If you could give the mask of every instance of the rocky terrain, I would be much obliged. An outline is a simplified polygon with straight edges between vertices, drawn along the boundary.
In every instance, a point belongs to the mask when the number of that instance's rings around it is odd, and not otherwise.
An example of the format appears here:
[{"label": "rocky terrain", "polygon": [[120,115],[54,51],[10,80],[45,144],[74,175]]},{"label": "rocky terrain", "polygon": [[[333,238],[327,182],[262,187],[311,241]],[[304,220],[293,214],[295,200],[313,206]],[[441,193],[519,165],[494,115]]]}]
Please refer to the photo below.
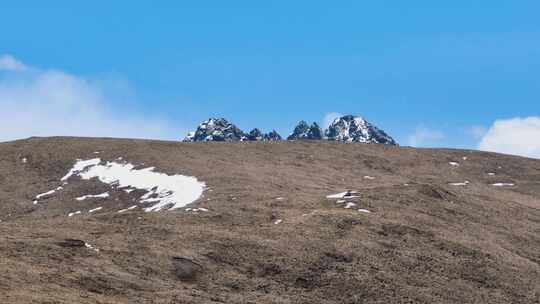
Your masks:
[{"label": "rocky terrain", "polygon": [[[475,151],[442,149],[417,149],[386,145],[345,144],[333,141],[172,142],[114,139],[66,138],[33,138],[0,144],[0,303],[371,303],[540,303],[540,160]],[[221,136],[207,131],[196,136]]]},{"label": "rocky terrain", "polygon": [[[302,120],[297,124],[292,132],[287,138],[287,140],[323,140],[375,144],[384,144],[397,145],[396,141],[383,131],[359,116],[346,115],[335,119],[325,131],[315,122],[310,125],[306,122]],[[210,118],[200,124],[195,132],[190,132],[183,142],[189,142],[212,141],[278,141],[283,139],[275,130],[265,134],[257,128],[253,129],[249,133],[245,133],[233,124],[223,118]]]}]

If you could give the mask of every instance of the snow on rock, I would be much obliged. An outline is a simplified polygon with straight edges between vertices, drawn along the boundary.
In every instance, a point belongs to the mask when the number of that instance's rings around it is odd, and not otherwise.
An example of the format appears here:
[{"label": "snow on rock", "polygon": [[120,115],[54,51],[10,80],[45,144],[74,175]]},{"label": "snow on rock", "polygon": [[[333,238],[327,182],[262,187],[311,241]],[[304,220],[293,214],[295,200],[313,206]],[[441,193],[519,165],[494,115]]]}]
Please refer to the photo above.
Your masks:
[{"label": "snow on rock", "polygon": [[280,224],[283,220],[281,219],[279,219],[275,221],[274,224],[276,225]]},{"label": "snow on rock", "polygon": [[466,181],[462,182],[450,183],[450,185],[455,186],[465,186],[471,183],[469,181]]},{"label": "snow on rock", "polygon": [[201,208],[203,207],[199,208],[186,208],[185,211],[197,212],[201,211],[202,212],[208,212],[209,210],[205,208]]},{"label": "snow on rock", "polygon": [[375,178],[376,177],[369,176],[365,176],[362,178],[369,180],[374,180]]},{"label": "snow on rock", "polygon": [[77,201],[82,201],[87,199],[96,198],[108,198],[110,193],[106,192],[104,193],[103,193],[95,195],[86,195],[79,197],[76,198]]},{"label": "snow on rock", "polygon": [[513,183],[495,183],[493,184],[492,185],[492,186],[499,187],[511,187],[516,185]]},{"label": "snow on rock", "polygon": [[22,158],[22,160],[21,160],[23,164],[26,164],[27,162],[27,158]]},{"label": "snow on rock", "polygon": [[88,211],[88,213],[92,213],[97,211],[102,210],[103,207],[99,207],[92,209]]},{"label": "snow on rock", "polygon": [[347,142],[358,142],[362,143],[385,144],[396,145],[395,140],[383,131],[361,117],[350,115],[347,115],[337,118],[333,121],[325,132],[325,135],[328,140]]},{"label": "snow on rock", "polygon": [[497,174],[493,172],[488,172],[487,175],[490,176],[494,176]]},{"label": "snow on rock", "polygon": [[49,196],[55,193],[58,190],[53,190],[55,189],[48,191],[47,192],[36,195],[36,200],[40,200],[39,199],[44,197]]},{"label": "snow on rock", "polygon": [[108,162],[102,165],[99,158],[88,160],[79,160],[62,180],[66,180],[75,175],[80,177],[85,180],[89,180],[93,178],[97,178],[102,182],[118,188],[133,188],[147,191],[147,193],[140,198],[140,203],[156,203],[151,206],[144,209],[146,211],[171,210],[181,208],[191,203],[200,198],[205,187],[205,183],[199,181],[194,177],[179,175],[168,175],[163,173],[155,172],[153,167],[141,169],[135,169],[135,166],[129,163]]},{"label": "snow on rock", "polygon": [[85,247],[90,249],[96,252],[100,252],[98,251],[100,250],[91,245],[85,242]]},{"label": "snow on rock", "polygon": [[358,209],[358,212],[365,213],[370,213],[372,212],[366,209]]},{"label": "snow on rock", "polygon": [[128,208],[119,210],[118,213],[122,213],[127,211],[132,210],[138,207],[135,205],[129,207]]},{"label": "snow on rock", "polygon": [[357,193],[356,191],[348,191],[339,193],[335,194],[329,195],[326,197],[329,199],[336,199],[351,198],[355,198],[359,196],[355,196],[353,195]]},{"label": "snow on rock", "polygon": [[101,158],[93,158],[95,159],[83,160],[79,159],[66,175],[60,180],[62,181],[66,181],[72,176],[82,171],[88,167],[97,165],[101,162]]},{"label": "snow on rock", "polygon": [[343,207],[346,209],[350,209],[354,207],[355,205],[356,207],[356,204],[351,202],[347,202],[345,206]]},{"label": "snow on rock", "polygon": [[75,212],[70,213],[69,212],[68,217],[72,217],[72,216],[81,214],[83,212],[79,211],[77,211]]},{"label": "snow on rock", "polygon": [[460,166],[461,165],[457,162],[449,162],[450,165],[456,167]]}]

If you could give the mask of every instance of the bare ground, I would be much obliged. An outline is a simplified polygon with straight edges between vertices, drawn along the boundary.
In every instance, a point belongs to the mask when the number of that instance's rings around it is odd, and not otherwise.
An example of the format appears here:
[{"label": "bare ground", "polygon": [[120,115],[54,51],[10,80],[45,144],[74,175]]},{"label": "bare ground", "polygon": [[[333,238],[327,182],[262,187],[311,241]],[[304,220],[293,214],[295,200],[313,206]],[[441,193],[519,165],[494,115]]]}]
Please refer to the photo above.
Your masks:
[{"label": "bare ground", "polygon": [[[322,142],[232,143],[186,143],[134,140],[73,138],[33,138],[0,145],[0,303],[353,303],[540,303],[540,161],[476,151],[404,148],[387,146]],[[196,176],[210,187],[193,207],[208,208],[209,212],[188,212],[184,210],[146,213],[140,210],[117,213],[121,209],[132,205],[142,193],[115,191],[105,200],[75,201],[75,197],[107,191],[111,188],[97,181],[85,181],[75,178],[62,190],[34,205],[34,195],[56,188],[75,160],[96,157],[111,161],[120,157],[134,164],[153,167],[162,172]],[[348,190],[358,190],[358,198],[347,200],[358,205],[348,209],[325,196]],[[492,183],[515,183],[513,187],[492,187]],[[81,210],[82,214],[68,218],[67,213]],[[466,180],[471,183],[466,186],[449,185]],[[92,214],[87,211],[99,206],[104,208]],[[356,209],[367,209],[373,213],[361,213]],[[84,247],[85,242],[100,250]],[[458,167],[448,162],[460,162]]]}]

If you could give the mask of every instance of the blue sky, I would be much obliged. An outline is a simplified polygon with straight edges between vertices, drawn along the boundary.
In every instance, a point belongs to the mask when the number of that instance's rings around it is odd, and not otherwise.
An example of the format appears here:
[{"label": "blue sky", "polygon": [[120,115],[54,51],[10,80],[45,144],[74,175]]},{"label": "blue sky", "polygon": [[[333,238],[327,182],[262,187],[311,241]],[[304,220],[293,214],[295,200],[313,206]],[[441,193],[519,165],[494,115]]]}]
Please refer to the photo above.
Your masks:
[{"label": "blue sky", "polygon": [[[97,103],[113,119],[124,114],[164,122],[173,129],[184,132],[210,116],[223,116],[245,129],[257,127],[288,133],[300,119],[321,122],[327,113],[335,112],[361,115],[390,133],[403,145],[465,147],[473,149],[498,120],[540,116],[540,5],[539,1],[436,1],[205,1],[152,1],[13,1],[0,3],[0,55],[6,54],[24,65],[42,71],[59,71],[99,88],[103,96]],[[11,83],[22,76],[4,75]]]}]

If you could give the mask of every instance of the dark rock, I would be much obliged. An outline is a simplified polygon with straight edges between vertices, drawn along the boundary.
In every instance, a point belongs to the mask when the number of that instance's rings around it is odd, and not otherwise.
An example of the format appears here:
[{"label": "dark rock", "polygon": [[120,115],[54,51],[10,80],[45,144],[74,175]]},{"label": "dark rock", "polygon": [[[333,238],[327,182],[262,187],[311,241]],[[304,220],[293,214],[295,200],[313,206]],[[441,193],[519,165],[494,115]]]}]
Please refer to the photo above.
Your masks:
[{"label": "dark rock", "polygon": [[290,140],[319,140],[323,139],[323,133],[320,127],[315,122],[310,126],[304,121],[300,121],[298,125],[295,128],[293,132],[287,139]]},{"label": "dark rock", "polygon": [[197,276],[203,271],[203,267],[199,264],[190,259],[182,257],[173,257],[172,260],[176,277],[181,281],[192,281],[196,280]]},{"label": "dark rock", "polygon": [[247,140],[252,141],[262,141],[264,138],[264,136],[262,132],[257,128],[251,130],[247,136]]},{"label": "dark rock", "polygon": [[87,242],[77,239],[65,239],[64,241],[57,243],[59,246],[69,248],[85,247],[86,243]]},{"label": "dark rock", "polygon": [[274,130],[264,135],[264,140],[267,141],[278,141],[282,140],[282,137]]}]

